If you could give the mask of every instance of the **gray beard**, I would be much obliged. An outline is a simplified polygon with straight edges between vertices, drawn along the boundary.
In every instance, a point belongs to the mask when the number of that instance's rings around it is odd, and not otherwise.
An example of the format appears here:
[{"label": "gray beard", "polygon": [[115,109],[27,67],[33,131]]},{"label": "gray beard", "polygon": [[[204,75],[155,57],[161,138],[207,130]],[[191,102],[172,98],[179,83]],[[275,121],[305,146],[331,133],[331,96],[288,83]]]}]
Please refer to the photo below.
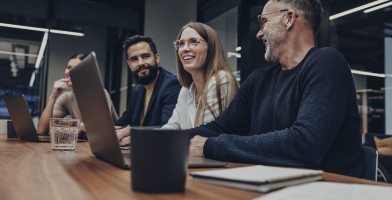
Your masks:
[{"label": "gray beard", "polygon": [[280,20],[277,20],[277,22],[273,29],[273,30],[266,32],[264,37],[267,39],[268,46],[265,55],[265,59],[270,62],[277,63],[279,62],[279,57],[281,50],[282,45],[285,43],[286,39],[286,34],[283,26],[280,22]]}]

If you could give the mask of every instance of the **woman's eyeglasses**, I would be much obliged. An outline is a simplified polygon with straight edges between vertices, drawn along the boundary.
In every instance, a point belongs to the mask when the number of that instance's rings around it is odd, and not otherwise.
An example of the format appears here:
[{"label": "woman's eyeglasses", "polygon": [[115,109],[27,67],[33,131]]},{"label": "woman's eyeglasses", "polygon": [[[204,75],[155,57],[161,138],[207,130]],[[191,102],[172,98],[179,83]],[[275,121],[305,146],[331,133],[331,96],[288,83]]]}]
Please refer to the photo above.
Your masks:
[{"label": "woman's eyeglasses", "polygon": [[174,41],[174,46],[176,50],[178,50],[184,48],[184,47],[186,43],[188,44],[188,48],[190,48],[191,49],[196,47],[199,42],[200,44],[200,41],[204,41],[205,42],[203,39],[197,38],[192,38],[188,40],[178,40]]}]

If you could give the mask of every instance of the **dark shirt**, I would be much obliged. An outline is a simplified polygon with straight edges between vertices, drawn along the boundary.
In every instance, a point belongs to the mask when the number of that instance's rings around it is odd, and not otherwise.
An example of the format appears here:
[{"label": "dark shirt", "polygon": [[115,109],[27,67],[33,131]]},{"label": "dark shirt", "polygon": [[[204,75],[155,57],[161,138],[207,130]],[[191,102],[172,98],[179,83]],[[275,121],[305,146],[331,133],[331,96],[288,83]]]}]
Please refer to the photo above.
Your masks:
[{"label": "dark shirt", "polygon": [[[172,115],[174,109],[177,103],[178,95],[181,89],[181,86],[176,76],[175,76],[161,67],[159,67],[159,73],[158,78],[154,86],[154,90],[152,94],[142,126],[161,126],[167,123],[169,119]],[[127,110],[123,114],[119,120],[114,124],[117,126],[122,126],[127,125],[136,126],[140,126],[140,120],[141,110],[143,109],[146,90],[143,85],[139,84],[132,90]]]},{"label": "dark shirt", "polygon": [[240,88],[235,98],[227,109],[211,123],[192,129],[192,134],[208,137],[203,150],[205,157],[232,162],[298,167],[304,168],[319,169],[329,172],[351,176],[360,177],[364,168],[364,151],[361,143],[360,116],[358,110],[355,87],[350,69],[347,62],[339,52],[331,48],[320,49],[314,48],[309,51],[304,59],[294,68],[290,70],[282,70],[280,63],[270,68],[257,70],[249,76]]}]

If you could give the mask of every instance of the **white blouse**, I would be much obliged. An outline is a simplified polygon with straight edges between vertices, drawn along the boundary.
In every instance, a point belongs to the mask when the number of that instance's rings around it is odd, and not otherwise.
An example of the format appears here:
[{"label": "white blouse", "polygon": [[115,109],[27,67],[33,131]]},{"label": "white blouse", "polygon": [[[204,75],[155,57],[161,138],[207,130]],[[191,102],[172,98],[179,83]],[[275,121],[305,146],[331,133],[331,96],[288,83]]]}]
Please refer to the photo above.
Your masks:
[{"label": "white blouse", "polygon": [[[183,130],[187,129],[194,128],[194,124],[197,110],[195,99],[196,91],[197,90],[193,82],[189,89],[183,87],[180,92],[177,103],[172,115],[167,124],[162,127],[162,129],[170,129]],[[230,76],[224,71],[219,71],[219,75],[221,82],[221,95],[222,109],[225,110],[233,99],[235,95],[232,91],[232,87],[236,80],[232,80]],[[215,77],[212,77],[210,82],[208,86],[207,101],[208,104],[218,115],[219,111],[219,106],[217,97],[216,92],[216,82]],[[205,109],[203,125],[215,119],[214,115],[208,110],[210,109]]]}]

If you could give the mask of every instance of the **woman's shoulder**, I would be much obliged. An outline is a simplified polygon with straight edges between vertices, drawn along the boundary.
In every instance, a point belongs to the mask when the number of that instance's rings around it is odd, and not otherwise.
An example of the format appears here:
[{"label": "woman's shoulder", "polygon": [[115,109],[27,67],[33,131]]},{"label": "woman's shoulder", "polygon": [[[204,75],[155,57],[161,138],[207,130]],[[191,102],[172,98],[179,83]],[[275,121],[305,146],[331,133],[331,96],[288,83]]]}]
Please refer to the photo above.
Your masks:
[{"label": "woman's shoulder", "polygon": [[[221,70],[217,73],[218,75],[220,80],[220,84],[227,83],[231,81],[232,81],[232,76],[228,73],[232,73],[231,72],[223,71],[225,70]],[[216,76],[214,75],[211,79],[210,84],[209,82],[209,87],[212,87],[216,85]]]}]

